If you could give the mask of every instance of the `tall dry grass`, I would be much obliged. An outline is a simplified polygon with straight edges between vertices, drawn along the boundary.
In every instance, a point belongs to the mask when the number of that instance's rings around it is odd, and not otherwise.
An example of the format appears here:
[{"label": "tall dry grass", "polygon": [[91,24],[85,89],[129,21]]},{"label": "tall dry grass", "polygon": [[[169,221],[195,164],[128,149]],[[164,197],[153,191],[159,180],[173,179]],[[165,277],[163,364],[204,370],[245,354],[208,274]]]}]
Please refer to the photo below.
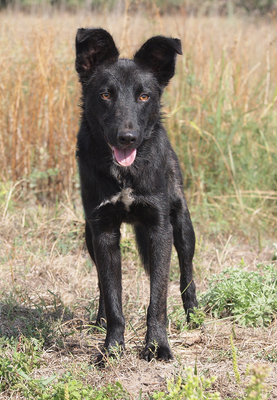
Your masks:
[{"label": "tall dry grass", "polygon": [[78,103],[80,90],[74,67],[74,37],[78,27],[100,26],[110,31],[124,56],[130,57],[143,42],[152,35],[159,34],[181,37],[184,55],[178,58],[177,73],[164,95],[165,122],[172,142],[178,154],[182,166],[187,194],[192,205],[199,206],[209,215],[220,212],[222,216],[231,209],[252,219],[258,217],[273,226],[277,221],[277,148],[276,143],[277,57],[276,22],[261,20],[252,21],[233,18],[186,18],[186,14],[162,17],[154,6],[152,14],[123,14],[57,14],[40,16],[6,13],[0,13],[0,102],[1,106],[0,123],[0,179],[5,182],[24,180],[23,185],[39,193],[52,196],[66,191],[70,193],[78,186],[75,154],[75,139],[78,128],[79,112]]}]

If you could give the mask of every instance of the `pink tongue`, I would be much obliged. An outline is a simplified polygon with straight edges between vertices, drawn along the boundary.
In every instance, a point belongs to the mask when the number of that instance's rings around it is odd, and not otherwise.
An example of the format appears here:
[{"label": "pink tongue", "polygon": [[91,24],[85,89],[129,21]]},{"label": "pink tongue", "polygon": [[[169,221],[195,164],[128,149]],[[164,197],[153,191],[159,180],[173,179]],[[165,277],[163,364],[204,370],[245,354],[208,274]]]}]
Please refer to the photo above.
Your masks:
[{"label": "pink tongue", "polygon": [[136,149],[120,149],[113,147],[114,154],[117,161],[120,165],[125,166],[130,166],[134,161],[136,157]]}]

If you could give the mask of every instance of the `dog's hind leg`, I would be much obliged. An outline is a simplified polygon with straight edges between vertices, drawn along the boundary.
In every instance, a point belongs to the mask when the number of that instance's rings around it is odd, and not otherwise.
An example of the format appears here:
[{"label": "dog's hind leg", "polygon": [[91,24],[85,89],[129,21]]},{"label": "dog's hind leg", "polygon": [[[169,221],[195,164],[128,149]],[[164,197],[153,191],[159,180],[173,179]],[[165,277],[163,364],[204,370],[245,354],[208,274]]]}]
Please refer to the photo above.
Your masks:
[{"label": "dog's hind leg", "polygon": [[192,260],[194,255],[195,245],[195,236],[194,231],[185,199],[180,197],[174,203],[171,209],[171,222],[173,229],[174,245],[178,254],[180,270],[180,289],[184,308],[187,314],[187,320],[190,321],[190,313],[192,312],[193,308],[198,306],[195,286],[193,279],[193,267]]},{"label": "dog's hind leg", "polygon": [[141,225],[135,225],[134,229],[135,231],[138,250],[144,267],[147,273],[149,273],[149,246],[148,235],[146,229]]},{"label": "dog's hind leg", "polygon": [[[104,298],[100,283],[99,280],[99,276],[98,278],[98,284],[100,293],[98,311],[96,321],[96,325],[99,326],[106,328],[106,314],[105,309]],[[91,229],[90,228],[88,222],[86,222],[85,229],[85,235],[87,248],[90,255],[95,265],[96,265],[95,261],[94,250],[93,246]]]}]

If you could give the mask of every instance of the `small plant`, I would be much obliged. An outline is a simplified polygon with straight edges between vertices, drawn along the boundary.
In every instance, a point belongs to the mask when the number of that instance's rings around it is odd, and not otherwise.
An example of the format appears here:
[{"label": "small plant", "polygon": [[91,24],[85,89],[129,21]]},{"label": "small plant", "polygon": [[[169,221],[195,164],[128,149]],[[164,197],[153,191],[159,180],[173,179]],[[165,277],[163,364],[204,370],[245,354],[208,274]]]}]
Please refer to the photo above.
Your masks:
[{"label": "small plant", "polygon": [[275,316],[277,311],[277,271],[275,265],[267,265],[265,266],[258,266],[258,270],[254,272],[235,268],[225,269],[221,274],[212,276],[209,283],[209,287],[206,293],[202,296],[201,301],[202,306],[216,318],[231,316],[243,326],[267,326],[271,323]]},{"label": "small plant", "polygon": [[265,383],[265,380],[269,374],[271,370],[271,368],[266,365],[262,364],[258,365],[253,365],[250,369],[251,376],[250,378],[250,382],[247,387],[246,390],[247,395],[245,399],[246,400],[263,400],[267,398],[268,398],[267,393],[267,387]]},{"label": "small plant", "polygon": [[184,309],[181,305],[174,305],[173,307],[173,311],[168,315],[168,319],[175,325],[177,330],[181,332],[187,329],[186,318],[186,313]]},{"label": "small plant", "polygon": [[123,351],[123,347],[117,343],[116,344],[116,345],[111,347],[109,350],[109,361],[115,362],[118,363],[122,355]]},{"label": "small plant", "polygon": [[190,327],[193,328],[198,328],[202,326],[204,322],[206,316],[203,310],[201,309],[194,308],[193,313],[190,314]]},{"label": "small plant", "polygon": [[260,359],[263,359],[270,362],[274,362],[273,363],[277,362],[277,349],[274,349],[270,350],[263,350],[263,351],[258,353],[256,357]]},{"label": "small plant", "polygon": [[30,375],[34,369],[40,368],[42,362],[41,358],[42,352],[42,343],[35,339],[34,338],[30,339],[24,337],[20,337],[18,341],[13,339],[2,339],[0,345],[0,391],[8,390],[12,391],[17,389],[29,398],[29,390],[41,391],[50,383],[55,379],[54,375],[49,378],[34,379],[30,377]]},{"label": "small plant", "polygon": [[33,371],[39,369],[43,363],[42,358],[42,343],[34,339],[29,339],[22,336],[19,340],[9,339],[0,339],[0,394],[4,391],[11,394],[10,398],[13,398],[13,393],[20,392],[26,398],[40,400],[69,400],[111,399],[129,399],[130,397],[123,387],[120,382],[104,386],[98,390],[91,386],[84,383],[68,372],[59,378],[55,375],[46,378],[34,379],[32,376]]},{"label": "small plant", "polygon": [[191,400],[199,400],[203,399],[208,400],[219,400],[220,396],[218,392],[207,392],[207,388],[209,390],[216,379],[215,377],[210,378],[206,378],[202,376],[195,375],[191,368],[186,368],[186,376],[184,377],[180,375],[175,379],[168,380],[167,385],[168,395],[164,392],[155,392],[151,398],[151,399],[155,400],[159,399],[168,400],[184,400],[182,399]]},{"label": "small plant", "polygon": [[98,400],[116,399],[129,400],[130,397],[127,391],[123,388],[122,384],[118,381],[113,384],[109,384],[98,389],[95,388],[90,385],[86,385],[79,380],[74,378],[71,374],[66,374],[60,378],[56,384],[39,398],[39,400],[89,400],[93,399]]},{"label": "small plant", "polygon": [[168,316],[169,320],[170,320],[175,324],[177,329],[181,332],[188,329],[193,329],[200,328],[203,324],[206,316],[203,310],[199,308],[194,308],[193,313],[190,314],[190,321],[188,325],[187,322],[187,314],[184,309],[181,305],[175,305],[173,306],[173,310]]}]

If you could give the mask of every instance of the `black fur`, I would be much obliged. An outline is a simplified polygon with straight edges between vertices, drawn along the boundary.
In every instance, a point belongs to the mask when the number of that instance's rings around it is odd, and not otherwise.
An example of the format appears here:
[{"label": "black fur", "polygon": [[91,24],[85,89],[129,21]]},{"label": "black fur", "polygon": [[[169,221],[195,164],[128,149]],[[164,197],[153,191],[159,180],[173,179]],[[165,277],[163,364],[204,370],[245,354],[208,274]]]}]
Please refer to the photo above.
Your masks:
[{"label": "black fur", "polygon": [[82,86],[82,104],[83,110],[77,144],[77,154],[81,184],[81,191],[86,220],[86,239],[88,250],[97,268],[100,292],[99,309],[97,319],[97,324],[108,326],[104,349],[110,355],[114,346],[124,347],[124,331],[125,323],[122,311],[121,263],[120,246],[120,227],[123,221],[134,225],[138,247],[144,266],[150,277],[150,302],[147,314],[147,328],[144,358],[150,360],[154,355],[158,358],[168,360],[173,358],[168,342],[166,330],[167,316],[167,289],[172,245],[173,241],[178,253],[181,274],[180,285],[183,303],[188,317],[197,303],[192,273],[192,262],[195,244],[194,232],[183,191],[181,173],[177,158],[169,142],[166,132],[161,123],[161,107],[160,102],[162,91],[174,74],[176,55],[182,53],[180,40],[159,36],[150,38],[135,55],[133,60],[119,58],[119,53],[110,34],[102,29],[79,29],[76,38],[76,67]]}]

